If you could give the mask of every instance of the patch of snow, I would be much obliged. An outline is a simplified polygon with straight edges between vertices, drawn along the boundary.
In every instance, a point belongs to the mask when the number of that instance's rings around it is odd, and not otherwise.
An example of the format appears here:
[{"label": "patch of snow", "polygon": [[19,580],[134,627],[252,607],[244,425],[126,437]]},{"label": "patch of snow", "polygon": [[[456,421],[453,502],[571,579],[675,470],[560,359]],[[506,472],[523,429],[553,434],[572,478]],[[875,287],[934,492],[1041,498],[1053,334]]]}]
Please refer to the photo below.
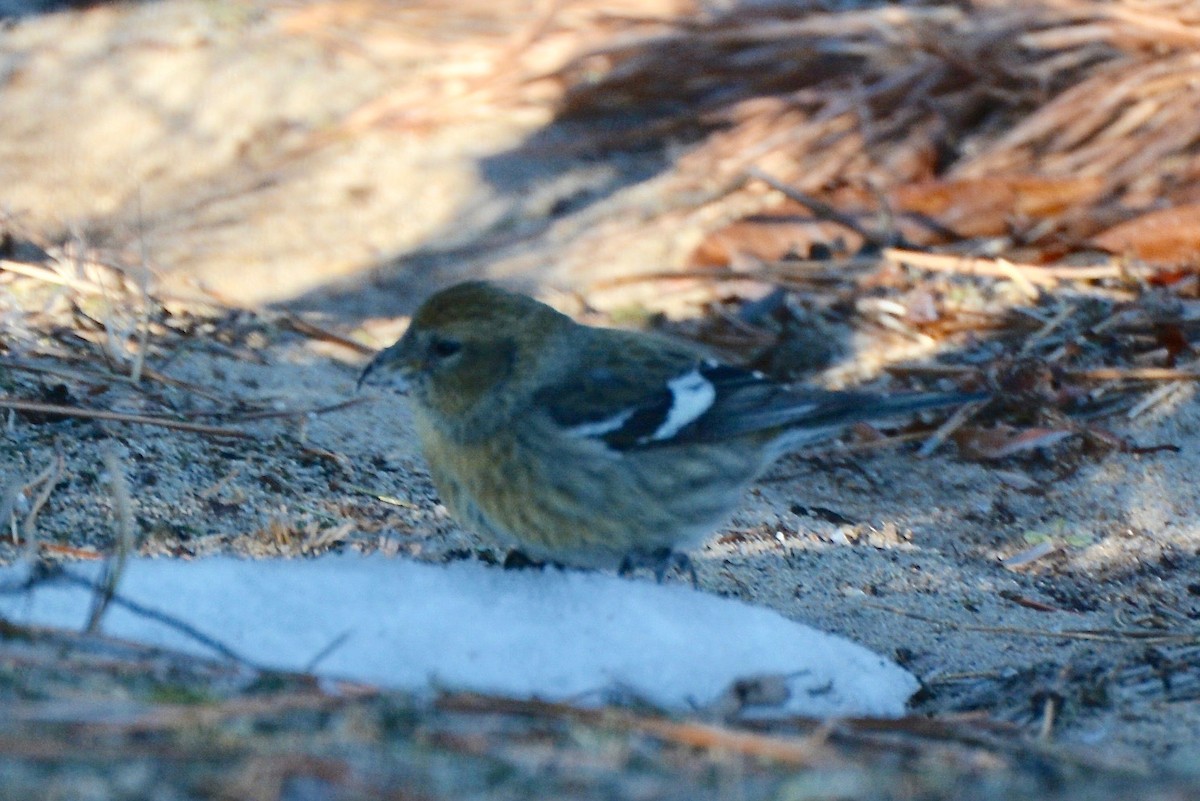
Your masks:
[{"label": "patch of snow", "polygon": [[[898,716],[919,684],[909,672],[865,648],[782,617],[773,611],[676,585],[662,586],[603,574],[553,570],[506,571],[476,563],[422,564],[382,556],[340,555],[301,560],[247,560],[221,556],[191,561],[138,558],[129,561],[118,591],[120,597],[184,621],[258,666],[305,671],[319,654],[314,670],[319,675],[416,690],[437,687],[592,704],[630,695],[670,709],[722,709],[735,682],[771,677],[769,684],[787,683],[769,712],[818,716]],[[0,614],[16,623],[82,628],[90,610],[91,590],[55,579],[27,592],[0,594]],[[213,650],[170,626],[113,604],[103,618],[102,631],[108,635],[209,656]],[[20,581],[24,566],[0,567],[0,588]],[[71,573],[96,578],[100,565],[69,565]]]}]

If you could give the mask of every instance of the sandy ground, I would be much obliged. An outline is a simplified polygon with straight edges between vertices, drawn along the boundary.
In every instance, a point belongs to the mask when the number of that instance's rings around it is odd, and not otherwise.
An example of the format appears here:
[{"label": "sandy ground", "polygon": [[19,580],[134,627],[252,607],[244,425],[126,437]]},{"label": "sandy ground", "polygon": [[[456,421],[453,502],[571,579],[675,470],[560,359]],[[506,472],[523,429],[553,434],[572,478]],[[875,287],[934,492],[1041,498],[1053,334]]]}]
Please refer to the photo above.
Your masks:
[{"label": "sandy ground", "polygon": [[[37,521],[42,541],[85,548],[108,546],[113,530],[101,445],[114,439],[135,499],[137,529],[149,554],[295,554],[348,545],[440,560],[478,546],[439,506],[414,443],[403,399],[352,390],[362,353],[288,331],[276,312],[289,308],[375,347],[388,342],[428,291],[467,276],[500,277],[571,309],[569,292],[596,278],[676,265],[694,232],[665,237],[637,223],[645,211],[680,201],[661,194],[662,153],[554,163],[521,149],[550,120],[546,107],[527,102],[508,115],[472,105],[468,90],[525,17],[518,3],[493,5],[488,14],[440,16],[424,6],[357,4],[266,3],[255,6],[172,0],[26,17],[0,38],[0,204],[21,226],[48,241],[80,241],[127,264],[149,261],[166,295],[211,290],[230,302],[276,311],[220,317],[203,338],[163,337],[149,364],[185,385],[135,391],[53,355],[79,351],[41,328],[36,315],[66,303],[47,286],[24,296],[0,284],[0,320],[10,359],[71,370],[65,386],[72,399],[123,411],[229,408],[303,410],[358,399],[341,410],[234,423],[252,437],[229,439],[91,421],[46,422],[8,414],[0,438],[0,489],[27,483],[62,453],[66,470]],[[785,460],[750,493],[741,511],[697,558],[702,588],[754,601],[894,656],[928,685],[916,709],[940,713],[980,710],[1061,741],[1138,764],[1195,770],[1199,762],[1200,489],[1196,484],[1200,410],[1187,386],[1142,416],[1104,422],[1139,445],[1172,444],[1179,452],[1096,453],[1071,445],[987,465],[963,461],[951,447],[919,460],[911,450],[849,451]],[[50,374],[6,369],[0,361],[0,387],[12,396],[41,397],[61,379]],[[357,129],[346,121],[383,94],[418,118]],[[1005,561],[1045,543],[1046,554],[1024,566]],[[456,112],[432,121],[418,113],[439,101]],[[18,236],[16,255],[36,252]]]}]

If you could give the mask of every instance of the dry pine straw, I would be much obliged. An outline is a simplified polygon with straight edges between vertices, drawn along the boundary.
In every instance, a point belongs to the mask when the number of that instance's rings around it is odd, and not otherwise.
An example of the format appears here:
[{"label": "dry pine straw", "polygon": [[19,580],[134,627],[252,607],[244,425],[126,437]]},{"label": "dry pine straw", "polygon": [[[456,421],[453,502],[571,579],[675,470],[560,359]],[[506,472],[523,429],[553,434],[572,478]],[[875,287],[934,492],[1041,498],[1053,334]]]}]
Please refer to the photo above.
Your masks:
[{"label": "dry pine straw", "polygon": [[[628,21],[629,33],[562,66],[555,74],[564,84],[563,118],[636,112],[659,118],[659,126],[719,129],[681,159],[676,168],[682,179],[713,187],[736,185],[749,168],[760,167],[801,191],[820,195],[833,182],[882,190],[941,175],[951,180],[1029,174],[1053,178],[1099,177],[1091,199],[1134,206],[1188,201],[1200,167],[1195,159],[1200,111],[1190,88],[1199,69],[1200,23],[1185,2],[1105,4],[1060,0],[1056,2],[890,5],[825,12],[791,4],[680,18],[673,28],[662,32],[660,20]],[[929,158],[952,138],[956,157],[947,164]],[[636,135],[661,135],[660,129],[640,127]],[[1074,210],[1081,218],[1098,217],[1086,208]]]}]

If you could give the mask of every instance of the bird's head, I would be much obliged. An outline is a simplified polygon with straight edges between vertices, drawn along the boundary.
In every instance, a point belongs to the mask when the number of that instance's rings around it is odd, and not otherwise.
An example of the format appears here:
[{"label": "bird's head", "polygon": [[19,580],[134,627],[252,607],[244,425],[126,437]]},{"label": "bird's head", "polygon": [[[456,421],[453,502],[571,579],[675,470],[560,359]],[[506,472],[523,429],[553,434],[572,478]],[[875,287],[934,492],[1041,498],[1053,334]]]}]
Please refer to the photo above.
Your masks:
[{"label": "bird's head", "polygon": [[[451,425],[466,424],[468,419],[482,415],[499,416],[521,396],[523,382],[536,378],[548,344],[557,333],[573,325],[570,319],[542,303],[485,282],[467,282],[439,292],[427,299],[414,314],[408,330],[396,343],[378,353],[361,373],[358,384],[389,385],[410,393],[421,409]],[[477,419],[470,424],[478,429]]]}]

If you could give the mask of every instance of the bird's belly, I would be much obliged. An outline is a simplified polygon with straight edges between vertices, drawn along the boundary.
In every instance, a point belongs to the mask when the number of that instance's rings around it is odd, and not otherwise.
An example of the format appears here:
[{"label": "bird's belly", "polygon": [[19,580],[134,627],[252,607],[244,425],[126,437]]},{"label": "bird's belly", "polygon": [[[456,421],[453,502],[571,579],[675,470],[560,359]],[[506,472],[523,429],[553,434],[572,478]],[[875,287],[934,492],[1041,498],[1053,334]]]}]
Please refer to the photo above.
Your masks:
[{"label": "bird's belly", "polygon": [[712,453],[695,452],[696,459],[684,460],[667,448],[619,452],[591,439],[537,437],[530,442],[517,437],[505,437],[463,447],[445,448],[426,442],[426,452],[435,484],[448,508],[461,523],[506,545],[518,547],[534,558],[591,567],[615,567],[627,554],[664,549],[686,549],[697,545],[726,519],[759,466],[746,461],[740,450],[713,446]]}]

